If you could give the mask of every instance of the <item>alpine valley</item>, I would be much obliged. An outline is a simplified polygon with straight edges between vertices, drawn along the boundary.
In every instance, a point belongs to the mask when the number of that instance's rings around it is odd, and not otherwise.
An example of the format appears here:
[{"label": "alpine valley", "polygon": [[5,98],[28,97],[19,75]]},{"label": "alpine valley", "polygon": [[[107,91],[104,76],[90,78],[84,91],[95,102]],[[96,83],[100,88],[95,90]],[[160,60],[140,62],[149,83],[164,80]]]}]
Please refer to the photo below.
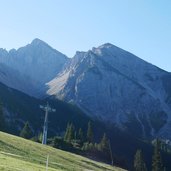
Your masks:
[{"label": "alpine valley", "polygon": [[[29,44],[17,50],[13,49],[9,51],[0,48],[0,99],[3,104],[3,108],[5,116],[5,122],[8,128],[8,132],[18,134],[22,127],[25,121],[29,121],[34,132],[40,132],[43,124],[43,112],[39,108],[39,104],[43,104],[49,101],[56,109],[56,113],[50,115],[49,121],[50,121],[49,127],[50,131],[49,135],[62,134],[64,131],[68,121],[72,121],[76,126],[85,129],[88,121],[92,120],[96,126],[95,130],[97,131],[96,138],[98,139],[100,134],[105,129],[113,144],[115,153],[128,160],[133,161],[131,155],[134,154],[136,148],[141,147],[146,149],[150,148],[143,145],[143,141],[150,141],[156,137],[171,140],[171,73],[163,70],[114,45],[107,43],[86,52],[77,52],[73,58],[69,58],[51,47],[46,43],[36,38]],[[124,141],[129,141],[124,150]],[[123,148],[120,151],[116,146]],[[135,148],[130,148],[134,144]]]}]

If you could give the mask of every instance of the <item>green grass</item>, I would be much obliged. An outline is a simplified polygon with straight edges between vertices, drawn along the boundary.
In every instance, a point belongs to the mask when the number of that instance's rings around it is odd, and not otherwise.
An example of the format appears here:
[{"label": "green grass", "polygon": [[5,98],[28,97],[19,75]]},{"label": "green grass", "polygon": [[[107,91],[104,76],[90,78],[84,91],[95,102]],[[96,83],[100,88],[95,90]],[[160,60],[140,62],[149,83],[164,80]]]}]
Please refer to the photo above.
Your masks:
[{"label": "green grass", "polygon": [[125,170],[115,167],[113,167],[109,165],[102,163],[93,161],[84,157],[67,152],[61,150],[55,149],[51,147],[40,144],[18,137],[1,132],[0,133],[0,171],[46,171],[45,167],[46,159],[47,155],[49,155],[49,166],[48,171],[123,171]]}]

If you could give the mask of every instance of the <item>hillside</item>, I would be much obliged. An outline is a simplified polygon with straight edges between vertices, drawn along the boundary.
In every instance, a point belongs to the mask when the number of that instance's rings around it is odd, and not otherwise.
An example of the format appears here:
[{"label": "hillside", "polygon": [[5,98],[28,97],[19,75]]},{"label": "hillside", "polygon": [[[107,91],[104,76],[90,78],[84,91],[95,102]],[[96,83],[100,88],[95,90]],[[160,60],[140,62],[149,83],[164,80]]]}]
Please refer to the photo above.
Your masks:
[{"label": "hillside", "polygon": [[[44,120],[44,111],[42,111],[39,107],[39,105],[43,105],[47,103],[47,99],[42,100],[29,96],[23,93],[8,87],[3,84],[0,83],[0,101],[3,105],[4,114],[6,127],[6,131],[10,133],[18,135],[20,131],[23,127],[25,122],[28,120],[33,130],[35,135],[42,131],[43,124]],[[55,113],[49,115],[49,136],[53,135],[53,136],[61,133],[66,130],[65,129],[68,122],[73,122],[78,128],[81,127],[84,129],[85,126],[86,128],[88,121],[91,119],[87,116],[80,110],[75,106],[61,101],[50,99],[48,99],[49,102],[52,107],[56,109]]]},{"label": "hillside", "polygon": [[102,171],[106,170],[107,171],[124,171],[124,170],[116,167],[112,167],[108,165],[90,160],[86,158],[67,152],[62,151],[51,147],[40,144],[27,140],[8,134],[1,132],[0,133],[0,170],[7,171],[16,171],[20,170],[29,171],[44,171],[45,169],[45,164],[47,155],[49,155],[49,171],[67,171],[72,170],[77,171],[94,171]]}]

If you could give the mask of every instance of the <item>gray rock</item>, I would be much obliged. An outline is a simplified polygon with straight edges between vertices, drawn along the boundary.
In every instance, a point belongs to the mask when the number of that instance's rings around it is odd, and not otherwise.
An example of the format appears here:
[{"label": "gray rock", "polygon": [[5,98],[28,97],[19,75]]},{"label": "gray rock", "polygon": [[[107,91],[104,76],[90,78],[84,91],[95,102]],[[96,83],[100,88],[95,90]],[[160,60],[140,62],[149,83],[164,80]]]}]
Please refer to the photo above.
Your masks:
[{"label": "gray rock", "polygon": [[170,99],[168,84],[171,83],[171,74],[151,64],[146,62],[132,54],[108,43],[97,48],[93,48],[91,51],[85,52],[77,52],[75,56],[67,67],[59,73],[57,77],[52,80],[48,83],[49,89],[47,92],[48,95],[54,95],[58,98],[70,102],[75,103],[90,116],[115,125],[124,130],[132,131],[136,136],[149,138],[158,136],[171,138],[170,132],[171,116],[170,118],[171,108],[171,98]]}]

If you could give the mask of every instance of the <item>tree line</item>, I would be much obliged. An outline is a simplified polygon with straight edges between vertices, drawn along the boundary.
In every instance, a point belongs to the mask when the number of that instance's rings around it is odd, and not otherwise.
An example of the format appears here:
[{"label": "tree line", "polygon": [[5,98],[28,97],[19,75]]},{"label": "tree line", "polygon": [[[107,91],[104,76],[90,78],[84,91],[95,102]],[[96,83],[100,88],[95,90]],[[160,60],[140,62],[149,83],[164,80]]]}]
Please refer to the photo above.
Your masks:
[{"label": "tree line", "polygon": [[[91,153],[91,156],[97,156],[100,158],[107,159],[111,158],[112,154],[110,153],[112,153],[110,149],[109,140],[107,137],[106,133],[104,133],[101,137],[100,141],[98,142],[95,141],[94,136],[93,126],[91,121],[90,120],[87,124],[87,130],[85,131],[84,132],[82,128],[80,128],[77,130],[72,122],[67,124],[65,132],[63,136],[56,136],[52,138],[48,139],[48,144],[56,148],[57,148],[78,153],[90,155]],[[41,143],[42,137],[42,133],[37,136],[34,136],[33,138],[33,132],[29,124],[29,122],[26,122],[23,128],[20,133],[20,136],[27,139],[31,139]]]},{"label": "tree line", "polygon": [[[87,130],[85,133],[80,127],[77,131],[73,123],[68,123],[66,129],[65,133],[62,139],[63,141],[63,143],[67,143],[68,145],[72,145],[72,147],[78,150],[78,149],[87,154],[95,155],[104,158],[109,158],[111,154],[109,146],[109,140],[107,137],[106,133],[103,134],[99,142],[96,142],[94,138],[94,134],[93,129],[92,122],[89,121],[87,125]],[[61,137],[55,137],[54,140],[54,147],[60,148],[61,147],[61,143],[60,145],[58,144],[61,139]]]},{"label": "tree line", "polygon": [[[80,154],[89,154],[103,158],[107,159],[108,161],[111,160],[113,165],[113,163],[112,152],[109,139],[107,137],[106,133],[103,134],[99,142],[95,142],[94,138],[94,134],[93,130],[92,123],[89,121],[87,125],[87,131],[85,132],[80,128],[77,130],[72,122],[67,124],[65,132],[63,136],[57,136],[52,138],[48,140],[48,144],[56,148],[78,153],[83,152]],[[157,140],[154,143],[154,150],[152,158],[151,170],[154,171],[166,171],[166,168],[163,166],[161,154],[161,150],[163,145],[159,139],[155,139]],[[148,171],[147,166],[144,160],[142,150],[137,150],[135,155],[134,157],[134,161],[133,165],[134,171]],[[23,128],[20,133],[20,136],[24,138],[29,139],[33,137],[33,132],[28,122],[26,122]],[[41,142],[42,138],[42,132],[36,139],[36,141]],[[1,113],[1,108],[0,111]]]},{"label": "tree line", "polygon": [[[154,150],[152,158],[152,171],[166,171],[166,169],[163,165],[161,155],[161,141],[158,139],[156,139],[156,141],[154,145]],[[137,150],[137,151],[134,158],[134,171],[147,171],[147,167],[143,157],[142,151],[141,150]]]}]

